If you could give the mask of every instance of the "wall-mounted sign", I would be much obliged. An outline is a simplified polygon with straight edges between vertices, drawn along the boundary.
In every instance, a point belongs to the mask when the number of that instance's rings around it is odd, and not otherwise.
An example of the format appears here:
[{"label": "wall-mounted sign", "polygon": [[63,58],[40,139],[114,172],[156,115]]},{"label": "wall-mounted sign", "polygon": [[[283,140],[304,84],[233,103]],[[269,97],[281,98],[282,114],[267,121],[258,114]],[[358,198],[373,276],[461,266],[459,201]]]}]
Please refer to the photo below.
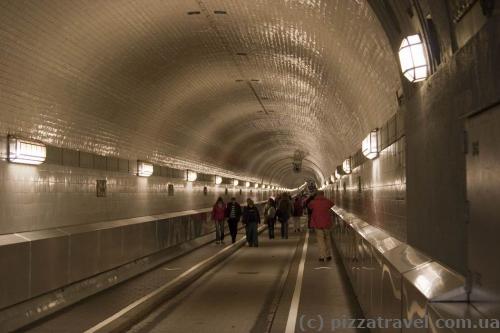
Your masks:
[{"label": "wall-mounted sign", "polygon": [[96,191],[97,197],[106,197],[107,193],[107,180],[97,180],[96,183]]}]

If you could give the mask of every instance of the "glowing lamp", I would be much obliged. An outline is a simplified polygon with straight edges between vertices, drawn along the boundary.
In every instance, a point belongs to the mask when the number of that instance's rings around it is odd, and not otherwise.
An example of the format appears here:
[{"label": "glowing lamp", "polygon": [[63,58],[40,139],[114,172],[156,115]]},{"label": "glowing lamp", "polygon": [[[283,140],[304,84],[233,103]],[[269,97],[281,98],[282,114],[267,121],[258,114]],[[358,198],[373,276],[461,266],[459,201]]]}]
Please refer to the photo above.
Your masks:
[{"label": "glowing lamp", "polygon": [[410,82],[417,82],[425,80],[428,76],[429,72],[424,46],[420,37],[421,36],[417,34],[404,38],[399,49],[399,56],[402,73]]},{"label": "glowing lamp", "polygon": [[191,170],[187,170],[186,177],[186,178],[188,182],[193,182],[197,180],[197,174],[196,172]]},{"label": "glowing lamp", "polygon": [[245,185],[246,188],[249,188],[250,186],[250,182],[246,182]]},{"label": "glowing lamp", "polygon": [[41,164],[45,161],[46,157],[46,148],[44,144],[40,142],[27,140],[9,136],[8,141],[8,161],[14,163],[37,165]]},{"label": "glowing lamp", "polygon": [[368,135],[362,142],[362,152],[365,157],[369,159],[373,159],[378,156],[378,135],[377,130],[372,130]]},{"label": "glowing lamp", "polygon": [[257,183],[255,183],[254,186],[256,189],[259,188],[259,184]]},{"label": "glowing lamp", "polygon": [[218,185],[222,184],[223,179],[222,178],[221,176],[215,176],[215,184]]},{"label": "glowing lamp", "polygon": [[351,159],[350,157],[343,161],[342,167],[343,171],[347,174],[350,174],[352,170],[351,167]]},{"label": "glowing lamp", "polygon": [[341,178],[341,174],[339,173],[338,169],[339,168],[335,169],[334,175],[335,179],[339,179]]},{"label": "glowing lamp", "polygon": [[236,186],[240,185],[239,184],[239,181],[236,179],[233,180],[233,185]]},{"label": "glowing lamp", "polygon": [[153,164],[146,162],[142,161],[138,161],[137,174],[138,176],[145,177],[150,177],[153,173],[154,167],[153,169]]}]

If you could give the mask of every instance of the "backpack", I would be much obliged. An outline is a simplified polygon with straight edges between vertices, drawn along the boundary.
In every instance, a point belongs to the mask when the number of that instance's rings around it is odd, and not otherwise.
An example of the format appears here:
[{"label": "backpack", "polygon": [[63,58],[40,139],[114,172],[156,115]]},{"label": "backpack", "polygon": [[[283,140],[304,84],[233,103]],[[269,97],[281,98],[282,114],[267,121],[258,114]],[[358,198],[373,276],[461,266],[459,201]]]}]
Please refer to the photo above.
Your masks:
[{"label": "backpack", "polygon": [[272,206],[270,207],[269,208],[267,214],[268,218],[273,219],[275,218],[276,214],[276,209]]}]

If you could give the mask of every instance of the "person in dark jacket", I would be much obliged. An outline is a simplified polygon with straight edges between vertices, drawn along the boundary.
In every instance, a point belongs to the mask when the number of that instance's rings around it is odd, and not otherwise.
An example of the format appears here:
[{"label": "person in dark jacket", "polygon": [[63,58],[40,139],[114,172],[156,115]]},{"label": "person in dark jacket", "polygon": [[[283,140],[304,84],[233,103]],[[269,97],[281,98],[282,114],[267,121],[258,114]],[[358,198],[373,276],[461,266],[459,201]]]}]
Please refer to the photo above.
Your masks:
[{"label": "person in dark jacket", "polygon": [[279,202],[277,212],[277,217],[281,224],[281,235],[282,239],[288,239],[288,223],[289,219],[292,214],[293,210],[293,206],[291,201],[289,197],[286,193],[283,193]]},{"label": "person in dark jacket", "polygon": [[300,232],[300,222],[303,215],[303,204],[300,195],[297,195],[294,201],[293,212],[294,231],[296,232]]},{"label": "person in dark jacket", "polygon": [[220,197],[219,197],[213,207],[212,212],[212,219],[215,223],[216,229],[216,243],[219,244],[223,243],[224,237],[224,220],[225,216],[226,206],[222,198]]},{"label": "person in dark jacket", "polygon": [[242,221],[245,224],[247,240],[249,247],[258,247],[258,224],[260,224],[260,216],[258,208],[254,204],[253,200],[249,198],[247,201],[247,206],[244,208]]},{"label": "person in dark jacket", "polygon": [[306,200],[305,203],[306,209],[307,207],[308,223],[308,228],[312,231],[311,221],[312,213],[312,208],[309,207],[309,204],[315,199],[316,193],[312,193]]},{"label": "person in dark jacket", "polygon": [[274,239],[276,215],[276,210],[275,203],[273,199],[274,198],[269,198],[269,199],[265,206],[264,211],[264,215],[265,221],[268,225],[268,229],[269,239]]},{"label": "person in dark jacket", "polygon": [[227,204],[225,216],[226,216],[232,240],[232,243],[235,243],[238,229],[238,223],[241,217],[242,212],[240,204],[236,201],[235,197],[232,197],[230,202]]}]

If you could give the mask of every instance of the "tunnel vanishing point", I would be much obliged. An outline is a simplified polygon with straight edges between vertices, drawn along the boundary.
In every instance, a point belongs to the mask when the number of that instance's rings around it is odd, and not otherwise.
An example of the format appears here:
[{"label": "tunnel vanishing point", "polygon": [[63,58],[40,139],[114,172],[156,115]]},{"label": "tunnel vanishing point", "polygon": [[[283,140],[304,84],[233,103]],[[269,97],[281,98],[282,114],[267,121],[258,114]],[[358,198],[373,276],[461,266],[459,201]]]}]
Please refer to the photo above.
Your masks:
[{"label": "tunnel vanishing point", "polygon": [[[500,241],[500,0],[0,0],[0,332],[406,332],[452,333],[500,331]],[[309,203],[331,200],[324,228],[317,225],[319,210]],[[276,200],[276,217],[270,216],[270,198]],[[220,221],[215,203],[219,196],[223,201]],[[373,324],[349,326],[347,318]],[[250,228],[257,211],[262,223]],[[242,223],[236,206],[231,201],[241,204]],[[406,320],[407,328],[395,325]]]}]

